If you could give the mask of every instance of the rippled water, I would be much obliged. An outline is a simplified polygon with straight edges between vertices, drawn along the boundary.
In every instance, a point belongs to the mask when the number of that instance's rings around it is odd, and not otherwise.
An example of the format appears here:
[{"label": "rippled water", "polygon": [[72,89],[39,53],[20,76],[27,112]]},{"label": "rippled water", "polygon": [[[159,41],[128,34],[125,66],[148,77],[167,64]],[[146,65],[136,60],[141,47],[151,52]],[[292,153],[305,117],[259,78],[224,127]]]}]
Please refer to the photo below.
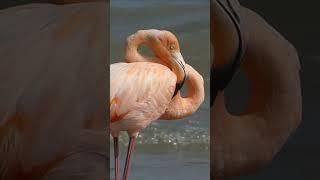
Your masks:
[{"label": "rippled water", "polygon": [[[149,127],[142,131],[137,141],[138,141],[136,156],[145,162],[142,163],[137,160],[133,161],[133,167],[141,165],[144,168],[138,172],[134,171],[133,178],[142,179],[143,176],[139,176],[158,169],[156,162],[159,160],[159,154],[170,152],[170,157],[185,156],[188,154],[186,158],[168,158],[166,165],[166,171],[174,169],[178,171],[187,171],[182,168],[194,163],[194,168],[198,167],[197,162],[205,163],[199,171],[199,179],[209,179],[209,114],[209,64],[210,60],[209,37],[209,1],[205,0],[200,0],[196,1],[190,0],[164,0],[160,1],[156,0],[113,0],[111,3],[111,32],[110,36],[111,40],[110,45],[111,59],[113,63],[122,61],[124,53],[124,45],[126,37],[140,29],[157,29],[168,30],[174,33],[177,37],[180,43],[182,54],[186,62],[194,67],[202,75],[205,80],[205,90],[206,96],[205,101],[194,115],[179,121],[156,121]],[[127,134],[121,134],[120,141],[122,150],[126,150],[124,145],[127,145],[128,139]],[[188,170],[183,177],[185,179],[195,179]],[[179,179],[178,177],[161,174],[163,179]],[[165,158],[166,156],[160,156]]]}]

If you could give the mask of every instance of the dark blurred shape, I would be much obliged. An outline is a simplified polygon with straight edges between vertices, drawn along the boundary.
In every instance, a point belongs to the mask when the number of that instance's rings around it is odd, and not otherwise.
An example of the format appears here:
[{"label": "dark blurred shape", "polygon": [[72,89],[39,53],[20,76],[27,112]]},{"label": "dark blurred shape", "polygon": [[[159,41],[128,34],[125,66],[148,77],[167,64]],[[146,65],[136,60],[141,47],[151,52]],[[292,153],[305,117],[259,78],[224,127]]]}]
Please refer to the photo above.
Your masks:
[{"label": "dark blurred shape", "polygon": [[33,0],[33,2],[47,3],[60,4],[69,4],[76,3],[91,2],[104,2],[102,1],[106,2],[108,0]]},{"label": "dark blurred shape", "polygon": [[[319,164],[320,158],[319,153],[320,145],[320,141],[317,140],[320,135],[319,129],[320,125],[319,117],[320,81],[317,79],[320,75],[319,71],[320,65],[319,40],[320,42],[320,25],[317,20],[320,14],[319,7],[316,0],[298,1],[283,0],[281,1],[272,0],[268,1],[244,0],[240,0],[240,4],[253,10],[259,14],[292,43],[296,48],[299,54],[301,65],[301,80],[303,104],[303,112],[301,125],[275,158],[269,167],[252,175],[242,177],[232,178],[238,180],[258,180],[281,179],[290,179],[294,180],[307,179],[319,179]],[[245,89],[247,85],[243,77],[238,75],[232,82],[227,90],[228,98],[228,103],[235,111],[240,111],[242,103],[246,98],[248,93],[246,89],[240,93],[233,91],[236,89]]]},{"label": "dark blurred shape", "polygon": [[0,3],[0,9],[20,5],[34,3],[45,3],[58,4],[62,5],[63,4],[82,3],[87,2],[111,2],[108,0],[13,0],[2,0]]},{"label": "dark blurred shape", "polygon": [[67,6],[61,6],[50,4],[33,4],[14,7],[0,11],[0,109],[0,179],[6,180],[25,179],[109,179],[109,137],[107,117],[108,117],[107,106],[109,77],[108,58],[109,41],[108,32],[108,2],[93,2],[91,3],[71,4]]}]

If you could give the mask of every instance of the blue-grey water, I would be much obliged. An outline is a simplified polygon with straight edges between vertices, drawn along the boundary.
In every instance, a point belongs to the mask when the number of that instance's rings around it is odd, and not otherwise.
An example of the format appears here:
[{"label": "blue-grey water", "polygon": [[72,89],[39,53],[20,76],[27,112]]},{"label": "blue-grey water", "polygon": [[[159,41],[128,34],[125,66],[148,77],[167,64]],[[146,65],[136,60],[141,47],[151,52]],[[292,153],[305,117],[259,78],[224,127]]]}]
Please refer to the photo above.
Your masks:
[{"label": "blue-grey water", "polygon": [[[156,121],[149,127],[141,132],[139,136],[133,160],[132,169],[130,176],[130,180],[141,180],[145,179],[160,180],[164,179],[171,180],[182,179],[186,180],[203,179],[209,179],[209,90],[209,66],[210,62],[209,35],[209,1],[205,0],[164,0],[160,1],[156,0],[112,0],[110,17],[111,23],[110,45],[111,59],[111,63],[123,61],[124,51],[124,45],[126,37],[140,29],[155,29],[168,30],[174,33],[177,37],[179,41],[182,54],[186,62],[194,67],[205,78],[205,89],[206,97],[204,102],[195,114],[187,118],[177,121]],[[121,163],[124,162],[126,147],[128,140],[127,134],[123,133],[120,138],[121,158]],[[112,142],[110,147],[111,165],[111,179],[114,179],[113,152]],[[123,163],[121,165],[123,170]]]}]

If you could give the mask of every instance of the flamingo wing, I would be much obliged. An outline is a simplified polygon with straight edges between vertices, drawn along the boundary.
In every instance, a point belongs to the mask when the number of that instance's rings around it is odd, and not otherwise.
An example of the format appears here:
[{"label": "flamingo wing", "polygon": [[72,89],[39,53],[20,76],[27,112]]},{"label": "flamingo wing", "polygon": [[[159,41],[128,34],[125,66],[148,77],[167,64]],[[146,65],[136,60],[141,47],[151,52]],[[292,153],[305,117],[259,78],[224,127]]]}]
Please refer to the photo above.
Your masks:
[{"label": "flamingo wing", "polygon": [[160,64],[145,62],[139,62],[135,63],[118,63],[110,65],[110,115],[111,123],[124,119],[154,120],[158,118],[165,110],[171,99],[175,89],[176,79],[176,75],[168,68]]}]

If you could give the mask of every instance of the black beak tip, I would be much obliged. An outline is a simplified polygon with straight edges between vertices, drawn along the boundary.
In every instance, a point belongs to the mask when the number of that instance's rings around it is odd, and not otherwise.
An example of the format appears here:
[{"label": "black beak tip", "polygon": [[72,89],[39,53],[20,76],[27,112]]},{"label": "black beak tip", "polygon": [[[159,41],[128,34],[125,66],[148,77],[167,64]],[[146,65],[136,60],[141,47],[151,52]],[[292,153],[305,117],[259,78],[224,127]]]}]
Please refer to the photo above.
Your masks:
[{"label": "black beak tip", "polygon": [[183,86],[187,77],[187,75],[185,75],[183,80],[177,83],[176,84],[175,92],[174,93],[172,99],[177,93]]}]

